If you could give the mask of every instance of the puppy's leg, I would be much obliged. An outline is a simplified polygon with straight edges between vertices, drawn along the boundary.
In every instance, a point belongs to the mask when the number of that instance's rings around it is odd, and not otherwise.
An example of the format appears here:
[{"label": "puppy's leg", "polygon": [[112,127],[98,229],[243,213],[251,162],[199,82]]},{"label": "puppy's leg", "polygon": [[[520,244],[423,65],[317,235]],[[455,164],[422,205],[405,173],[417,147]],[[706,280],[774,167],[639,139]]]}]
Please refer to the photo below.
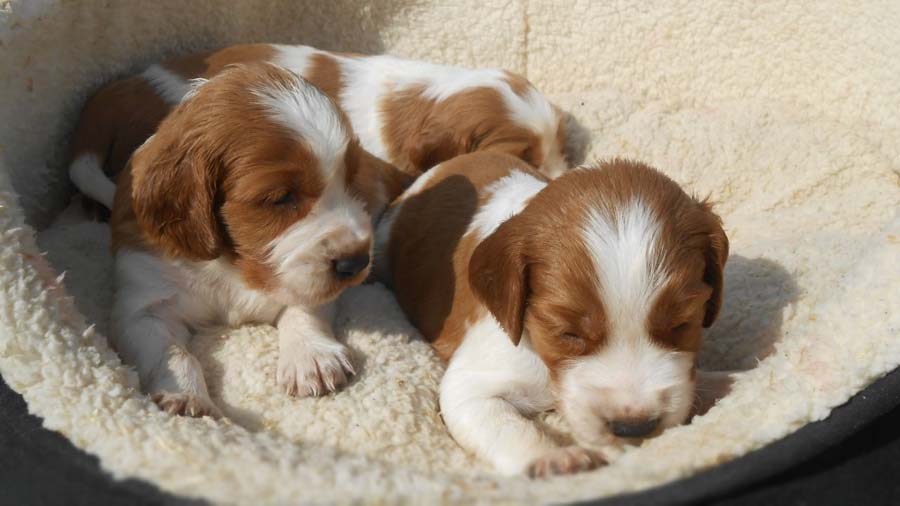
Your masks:
[{"label": "puppy's leg", "polygon": [[183,324],[165,313],[161,314],[150,311],[144,311],[113,323],[114,331],[118,335],[117,348],[124,361],[136,367],[143,388],[162,409],[174,414],[194,416],[222,416],[210,398],[200,364],[186,349],[191,333]]},{"label": "puppy's leg", "polygon": [[279,355],[277,375],[277,381],[288,394],[302,397],[323,395],[333,392],[348,382],[349,377],[355,374],[347,347],[335,340],[332,329],[337,304],[333,302],[314,308],[287,307],[278,321],[279,343]]},{"label": "puppy's leg", "polygon": [[460,445],[490,463],[501,473],[511,475],[525,473],[532,477],[544,477],[556,474],[568,474],[595,468],[605,463],[600,453],[577,446],[560,447],[533,422],[522,415],[518,408],[501,395],[504,385],[492,384],[491,375],[462,365],[455,355],[441,383],[440,402],[442,416],[451,434]]}]

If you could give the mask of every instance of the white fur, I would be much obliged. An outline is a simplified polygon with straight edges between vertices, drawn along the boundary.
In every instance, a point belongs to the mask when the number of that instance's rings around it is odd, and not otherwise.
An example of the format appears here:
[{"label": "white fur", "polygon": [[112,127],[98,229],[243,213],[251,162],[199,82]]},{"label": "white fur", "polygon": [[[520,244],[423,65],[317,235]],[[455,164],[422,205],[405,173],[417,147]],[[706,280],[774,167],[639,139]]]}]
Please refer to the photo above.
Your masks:
[{"label": "white fur", "polygon": [[116,189],[115,184],[104,174],[100,158],[92,153],[83,153],[78,156],[69,167],[70,178],[75,186],[84,194],[111,209]]},{"label": "white fur", "polygon": [[661,225],[651,209],[639,200],[635,199],[624,205],[612,208],[612,215],[595,208],[588,211],[586,220],[582,228],[582,239],[588,250],[593,253],[592,260],[599,278],[598,289],[604,299],[604,307],[612,329],[617,332],[636,333],[647,315],[656,296],[667,280],[667,273],[663,264],[658,242]]},{"label": "white fur", "polygon": [[478,87],[492,88],[499,92],[508,110],[511,120],[526,127],[541,137],[544,162],[543,168],[551,177],[559,174],[566,168],[556,134],[559,123],[559,116],[544,96],[532,87],[523,97],[516,95],[506,80],[507,73],[498,69],[471,69],[380,55],[357,58],[346,57],[324,52],[308,46],[273,45],[278,54],[271,61],[303,75],[307,72],[310,56],[317,54],[328,54],[337,60],[340,66],[344,85],[339,98],[341,108],[346,112],[355,134],[359,137],[362,147],[379,158],[388,160],[388,150],[383,138],[384,120],[381,106],[386,97],[393,93],[424,85],[423,97],[442,102],[456,94]]},{"label": "white fur", "polygon": [[142,76],[147,82],[166,103],[171,106],[176,105],[182,101],[184,97],[192,91],[192,85],[188,80],[160,65],[152,65],[142,72]]},{"label": "white fur", "polygon": [[[450,432],[462,446],[490,463],[500,472],[509,475],[522,473],[539,458],[554,458],[560,447],[526,416],[552,408],[554,402],[550,387],[549,372],[539,356],[532,349],[526,331],[517,347],[485,308],[481,308],[485,315],[468,329],[459,347],[452,356],[440,386],[440,402],[443,418]],[[524,172],[511,170],[510,174],[487,186],[482,192],[491,196],[475,216],[467,232],[483,239],[495,231],[501,224],[522,211],[533,196],[546,186],[544,182]]]},{"label": "white fur", "polygon": [[[199,363],[187,350],[193,331],[200,328],[222,325],[235,326],[250,322],[279,324],[282,352],[279,361],[279,371],[290,370],[304,373],[291,376],[279,373],[279,381],[293,393],[317,395],[342,384],[332,363],[352,372],[345,347],[334,340],[330,328],[333,311],[327,307],[286,306],[261,292],[247,288],[234,268],[224,260],[201,262],[169,261],[147,252],[126,249],[118,252],[115,259],[116,295],[111,316],[111,334],[122,359],[137,369],[142,386],[149,394],[184,395],[201,402],[214,412]],[[308,322],[305,326],[295,325],[304,319]],[[322,376],[312,375],[310,371],[320,371]],[[297,382],[288,387],[289,379]]]},{"label": "white fur", "polygon": [[549,371],[530,346],[527,336],[523,336],[519,346],[515,346],[493,317],[487,314],[471,326],[450,361],[440,386],[440,403],[442,416],[449,430],[458,443],[481,458],[491,463],[499,472],[510,475],[523,472],[530,463],[559,447],[525,416],[552,408],[553,400],[549,386]]},{"label": "white fur", "polygon": [[606,431],[605,422],[621,419],[660,419],[663,427],[681,423],[688,412],[692,402],[692,384],[689,377],[693,361],[693,354],[666,350],[653,342],[647,328],[648,318],[660,290],[667,282],[667,271],[662,263],[659,241],[660,223],[650,208],[637,198],[625,204],[607,211],[591,208],[582,227],[582,240],[590,251],[598,281],[597,289],[602,299],[607,320],[606,342],[597,353],[574,360],[561,375],[561,407],[579,440],[585,444],[596,446],[610,443],[613,436]]},{"label": "white fur", "polygon": [[483,239],[495,231],[501,224],[522,211],[530,200],[545,187],[546,183],[526,173],[516,170],[511,170],[510,174],[494,182],[485,189],[485,193],[492,195],[474,217],[469,229]]},{"label": "white fur", "polygon": [[293,131],[302,139],[317,158],[324,178],[329,180],[342,164],[350,136],[331,100],[319,90],[299,78],[289,88],[267,87],[254,90],[261,104],[268,108],[274,120]]},{"label": "white fur", "polygon": [[348,251],[354,251],[361,245],[371,243],[372,229],[370,217],[363,208],[363,204],[347,193],[343,183],[343,177],[337,177],[328,186],[315,207],[302,219],[289,228],[271,243],[270,261],[277,273],[278,285],[272,292],[273,297],[285,303],[309,304],[329,295],[329,285],[323,284],[323,280],[330,279],[331,262]]},{"label": "white fur", "polygon": [[311,309],[292,307],[286,308],[278,324],[279,338],[279,355],[276,381],[289,393],[304,396],[317,396],[334,391],[349,380],[349,375],[356,374],[349,357],[349,350],[333,338],[332,329],[336,306],[333,301]]}]

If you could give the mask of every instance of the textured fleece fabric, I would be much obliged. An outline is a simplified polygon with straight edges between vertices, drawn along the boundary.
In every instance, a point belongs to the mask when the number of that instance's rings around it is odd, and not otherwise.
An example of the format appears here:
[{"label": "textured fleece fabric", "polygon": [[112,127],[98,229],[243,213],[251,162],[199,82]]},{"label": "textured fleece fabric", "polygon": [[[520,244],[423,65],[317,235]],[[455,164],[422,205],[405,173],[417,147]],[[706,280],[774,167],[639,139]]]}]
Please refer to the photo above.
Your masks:
[{"label": "textured fleece fabric", "polygon": [[[173,493],[223,503],[270,504],[313,502],[539,503],[595,498],[665,483],[722,463],[778,439],[815,420],[900,363],[900,29],[900,3],[839,1],[792,3],[753,0],[709,3],[678,1],[593,2],[588,0],[356,1],[231,0],[86,2],[58,0],[11,0],[0,6],[0,374],[46,424],[92,454],[116,477],[139,477]],[[362,373],[345,391],[320,399],[289,399],[275,387],[276,337],[271,326],[250,326],[197,336],[192,349],[204,364],[213,397],[229,418],[219,421],[168,416],[138,391],[136,377],[107,345],[105,335],[112,292],[108,227],[87,221],[71,206],[63,154],[85,96],[102,83],[168,55],[250,41],[305,43],[327,49],[378,52],[468,66],[499,66],[523,73],[575,118],[573,152],[586,145],[586,160],[624,155],[652,163],[697,194],[715,200],[731,240],[724,307],[718,322],[708,331],[700,363],[708,369],[743,369],[732,391],[707,414],[628,451],[600,471],[542,481],[500,477],[457,447],[441,423],[435,396],[443,367],[402,315],[390,292],[377,284],[352,289],[341,300],[336,333],[352,348]],[[566,425],[552,413],[542,419],[564,435]]]}]

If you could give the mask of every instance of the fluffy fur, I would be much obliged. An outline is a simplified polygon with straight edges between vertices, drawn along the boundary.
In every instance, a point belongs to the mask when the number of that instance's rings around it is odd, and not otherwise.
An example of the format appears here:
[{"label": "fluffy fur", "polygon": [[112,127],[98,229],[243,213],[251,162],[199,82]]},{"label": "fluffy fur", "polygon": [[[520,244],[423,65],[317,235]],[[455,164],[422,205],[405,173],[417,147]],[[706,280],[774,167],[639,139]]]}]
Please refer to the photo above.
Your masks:
[{"label": "fluffy fur", "polygon": [[[900,159],[900,133],[896,115],[900,6],[888,2],[860,12],[858,2],[834,1],[817,4],[749,1],[715,5],[577,2],[567,9],[545,0],[464,3],[384,1],[362,10],[356,0],[325,2],[208,0],[204,1],[111,2],[100,11],[91,2],[15,1],[0,9],[0,68],[8,69],[0,101],[0,374],[45,424],[94,456],[115,477],[145,479],[167,491],[221,503],[371,502],[540,503],[582,500],[653,487],[739,457],[818,419],[900,361],[898,271],[897,177],[893,160]],[[135,378],[106,344],[113,269],[107,226],[85,221],[74,208],[60,215],[70,198],[64,156],[81,103],[99,85],[177,53],[261,39],[372,53],[383,52],[458,65],[508,68],[524,74],[591,132],[590,157],[626,156],[649,161],[701,196],[710,194],[727,224],[733,250],[726,272],[725,304],[700,353],[700,362],[710,368],[744,368],[731,393],[704,416],[627,452],[600,472],[544,481],[498,478],[450,439],[435,405],[442,365],[406,322],[389,292],[378,286],[355,287],[339,303],[335,333],[351,350],[360,376],[338,396],[298,400],[281,393],[271,376],[277,367],[277,329],[266,325],[204,331],[194,338],[192,352],[204,366],[211,396],[231,422],[168,417],[137,391]],[[557,415],[542,420],[563,434],[568,431]],[[850,30],[853,23],[865,23],[865,32]]]},{"label": "fluffy fur", "polygon": [[[162,115],[192,91],[192,83],[204,82],[232,64],[270,62],[306,78],[338,106],[366,151],[399,168],[402,173],[418,175],[439,162],[464,153],[489,150],[513,154],[552,176],[560,175],[569,165],[564,152],[567,135],[563,114],[524,77],[499,69],[471,69],[381,55],[368,55],[328,52],[311,47],[274,44],[235,45],[213,52],[182,55],[151,66],[138,75],[108,83],[87,101],[77,130],[71,156],[70,171],[72,181],[86,195],[103,195],[102,191],[82,184],[101,182],[105,175],[116,178],[122,167],[110,153],[117,144],[120,151],[127,151],[152,133]],[[276,116],[310,140],[312,149],[340,144],[328,141],[329,126],[340,126],[340,121],[328,116],[321,118],[323,129],[310,129],[308,125],[290,120],[297,113],[306,114],[305,103],[273,91],[262,100],[271,106]],[[324,159],[335,154],[316,153]]]},{"label": "fluffy fur", "polygon": [[[646,438],[685,421],[694,402],[695,354],[700,344],[700,327],[712,325],[721,304],[722,274],[729,248],[720,221],[707,204],[689,197],[675,183],[646,165],[619,160],[574,170],[549,182],[513,156],[472,152],[431,168],[428,183],[414,185],[394,202],[377,233],[379,261],[388,263],[386,283],[393,287],[406,314],[449,364],[440,391],[441,412],[449,430],[461,445],[505,474],[527,473],[535,477],[586,471],[605,461],[606,448],[636,438]],[[569,424],[577,444],[563,447],[524,417],[557,408]]]},{"label": "fluffy fur", "polygon": [[[334,340],[331,328],[334,318],[333,300],[343,289],[363,281],[369,272],[372,238],[372,218],[349,190],[365,158],[348,156],[348,149],[358,149],[334,104],[316,88],[285,69],[264,63],[231,67],[189,92],[149,140],[136,151],[120,180],[112,210],[111,229],[116,258],[116,296],[111,315],[111,336],[124,361],[137,369],[141,385],[161,407],[170,412],[195,416],[221,414],[210,398],[201,366],[188,349],[194,331],[212,325],[237,325],[256,322],[278,325],[280,351],[276,380],[289,394],[305,396],[326,394],[345,384],[354,372],[346,347]],[[382,190],[362,187],[363,193]]]}]

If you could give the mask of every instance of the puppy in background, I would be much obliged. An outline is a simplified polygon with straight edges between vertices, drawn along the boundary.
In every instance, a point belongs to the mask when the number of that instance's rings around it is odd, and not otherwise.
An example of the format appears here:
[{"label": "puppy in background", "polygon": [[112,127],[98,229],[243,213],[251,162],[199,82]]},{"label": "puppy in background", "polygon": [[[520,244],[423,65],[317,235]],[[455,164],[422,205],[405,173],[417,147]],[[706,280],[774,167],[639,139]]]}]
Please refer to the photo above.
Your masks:
[{"label": "puppy in background", "polygon": [[[233,63],[270,62],[296,72],[332,99],[366,151],[398,168],[401,173],[418,175],[434,165],[464,153],[488,150],[510,154],[538,168],[549,177],[561,174],[568,166],[564,153],[566,136],[563,114],[522,76],[498,69],[468,69],[397,58],[385,55],[371,56],[321,51],[311,47],[268,44],[234,46],[214,52],[183,56],[150,67],[139,75],[109,83],[90,99],[83,110],[71,152],[70,177],[81,193],[110,208],[115,187],[112,181],[133,151],[154,131],[159,123],[190,89],[191,79],[212,77]],[[390,178],[383,181],[373,178],[367,184],[382,187],[388,201],[402,190],[400,182]]]},{"label": "puppy in background", "polygon": [[[708,203],[690,197],[670,179],[644,164],[620,160],[572,170],[551,181],[521,160],[504,154],[484,152],[460,156],[437,166],[416,181],[388,210],[376,231],[378,275],[392,287],[405,313],[448,364],[440,389],[440,406],[444,421],[457,442],[505,474],[525,473],[534,477],[583,471],[604,463],[603,449],[632,439],[648,437],[687,420],[694,399],[695,355],[701,343],[701,329],[714,323],[722,301],[723,273],[729,246],[720,221]],[[570,426],[577,444],[561,447],[527,417],[553,408],[560,411]]]},{"label": "puppy in background", "polygon": [[345,288],[361,283],[368,275],[372,242],[371,209],[386,205],[381,187],[369,184],[385,165],[360,147],[345,119],[326,95],[292,72],[267,63],[232,66],[186,94],[154,134],[133,155],[117,185],[111,220],[112,240],[115,257],[116,296],[112,313],[112,339],[124,361],[136,367],[143,388],[162,408],[173,413],[197,416],[218,413],[209,396],[201,366],[187,349],[193,332],[202,327],[255,322],[277,324],[279,339],[277,381],[290,395],[323,395],[342,386],[354,372],[347,348],[333,337],[334,300]]}]

